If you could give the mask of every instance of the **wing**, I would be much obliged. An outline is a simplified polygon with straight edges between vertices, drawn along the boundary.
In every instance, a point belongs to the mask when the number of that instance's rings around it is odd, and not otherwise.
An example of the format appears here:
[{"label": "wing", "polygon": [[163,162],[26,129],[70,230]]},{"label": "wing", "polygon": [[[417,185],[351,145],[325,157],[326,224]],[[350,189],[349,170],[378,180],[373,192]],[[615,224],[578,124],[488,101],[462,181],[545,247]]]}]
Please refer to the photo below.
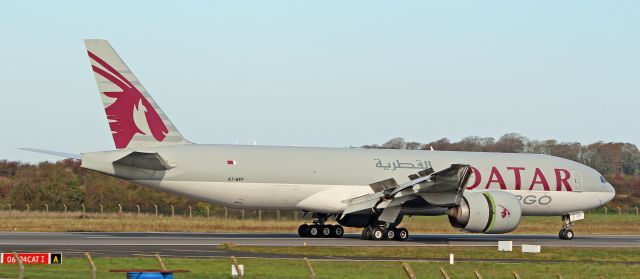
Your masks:
[{"label": "wing", "polygon": [[377,182],[370,185],[375,192],[346,201],[347,206],[342,215],[353,214],[380,214],[378,220],[388,222],[393,222],[399,215],[402,205],[414,199],[421,199],[430,205],[437,206],[449,207],[457,205],[461,202],[465,186],[472,172],[469,165],[461,164],[453,164],[449,168],[436,172],[431,169],[424,170],[415,175],[409,176],[412,180],[400,185],[392,178]]}]

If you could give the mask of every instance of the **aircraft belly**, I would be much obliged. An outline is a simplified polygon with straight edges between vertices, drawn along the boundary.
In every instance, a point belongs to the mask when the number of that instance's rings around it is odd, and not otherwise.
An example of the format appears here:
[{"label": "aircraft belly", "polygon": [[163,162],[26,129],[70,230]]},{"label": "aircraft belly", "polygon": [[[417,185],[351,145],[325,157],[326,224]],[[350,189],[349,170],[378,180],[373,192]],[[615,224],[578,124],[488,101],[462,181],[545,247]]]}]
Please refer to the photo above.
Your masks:
[{"label": "aircraft belly", "polygon": [[[293,184],[259,183],[219,182],[181,181],[135,180],[134,182],[159,190],[176,194],[198,200],[228,207],[248,209],[259,209],[308,210],[297,205],[306,200],[306,204],[312,205],[313,209],[323,212],[331,212],[335,211],[336,204],[330,202],[320,203],[315,202],[316,198],[325,196],[326,193],[337,193],[336,190],[327,192],[327,190],[336,189],[336,185]],[[320,196],[315,194],[326,192]]]}]

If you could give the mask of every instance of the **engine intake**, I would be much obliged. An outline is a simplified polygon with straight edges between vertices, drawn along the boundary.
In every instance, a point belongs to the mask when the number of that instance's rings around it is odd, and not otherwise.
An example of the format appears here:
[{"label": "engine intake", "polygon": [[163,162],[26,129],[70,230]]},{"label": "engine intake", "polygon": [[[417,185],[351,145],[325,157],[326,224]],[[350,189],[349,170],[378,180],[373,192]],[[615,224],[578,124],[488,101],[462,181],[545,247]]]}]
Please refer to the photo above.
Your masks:
[{"label": "engine intake", "polygon": [[507,192],[499,191],[485,191],[483,192],[468,192],[464,194],[463,199],[457,207],[451,208],[446,212],[449,217],[451,225],[464,231],[478,233],[488,233],[493,234],[510,232],[516,229],[519,224],[522,212],[520,202],[517,197]]}]

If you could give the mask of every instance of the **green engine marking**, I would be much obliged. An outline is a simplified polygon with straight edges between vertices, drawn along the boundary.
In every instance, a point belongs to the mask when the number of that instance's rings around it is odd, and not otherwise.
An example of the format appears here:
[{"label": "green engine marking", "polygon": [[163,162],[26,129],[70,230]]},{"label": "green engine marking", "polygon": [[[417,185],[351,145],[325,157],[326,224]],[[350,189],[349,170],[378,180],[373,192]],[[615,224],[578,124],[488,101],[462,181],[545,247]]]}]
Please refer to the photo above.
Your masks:
[{"label": "green engine marking", "polygon": [[483,232],[490,231],[493,227],[496,221],[497,215],[496,205],[495,201],[492,196],[489,192],[483,192],[482,194],[484,195],[488,202],[490,206],[490,212],[489,217],[490,215],[490,220],[487,226],[483,231]]}]

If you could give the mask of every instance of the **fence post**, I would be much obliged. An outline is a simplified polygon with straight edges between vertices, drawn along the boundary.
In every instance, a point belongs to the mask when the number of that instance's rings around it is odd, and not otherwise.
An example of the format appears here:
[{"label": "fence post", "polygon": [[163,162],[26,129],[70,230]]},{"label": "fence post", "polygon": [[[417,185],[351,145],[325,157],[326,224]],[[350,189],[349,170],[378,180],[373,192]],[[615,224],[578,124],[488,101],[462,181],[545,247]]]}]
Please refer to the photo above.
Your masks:
[{"label": "fence post", "polygon": [[206,215],[208,219],[210,216],[210,206],[208,205],[206,209],[206,214],[208,215]]},{"label": "fence post", "polygon": [[12,205],[9,203],[7,204],[8,206],[9,211],[13,210],[12,209]]},{"label": "fence post", "polygon": [[261,221],[262,221],[262,210],[258,210],[258,220]]},{"label": "fence post", "polygon": [[605,215],[608,215],[608,209],[605,205],[604,209]]},{"label": "fence post", "polygon": [[88,260],[91,268],[91,277],[92,279],[96,279],[96,276],[97,270],[95,265],[90,254],[86,252],[84,253]]},{"label": "fence post", "polygon": [[123,213],[122,206],[121,204],[118,204],[118,212],[119,214]]},{"label": "fence post", "polygon": [[82,204],[82,209],[83,215],[86,211],[86,209],[85,204]]},{"label": "fence post", "polygon": [[447,273],[444,269],[444,267],[443,269],[441,266],[440,271],[444,279],[450,279],[449,275]]},{"label": "fence post", "polygon": [[26,204],[28,214],[30,211],[30,204]]},{"label": "fence post", "polygon": [[171,217],[174,217],[175,211],[175,209],[173,205],[171,205]]},{"label": "fence post", "polygon": [[104,213],[104,207],[101,203],[100,205],[100,210],[101,214]]},{"label": "fence post", "polygon": [[18,263],[19,267],[19,279],[23,279],[24,277],[24,266],[21,260],[16,252],[15,251],[12,253],[15,258],[17,263]]},{"label": "fence post", "polygon": [[189,213],[189,218],[193,217],[192,216],[192,206],[190,205],[188,205]]},{"label": "fence post", "polygon": [[155,215],[157,218],[158,214],[158,207],[155,203],[154,205],[155,211]]},{"label": "fence post", "polygon": [[159,254],[155,254],[155,256],[159,263],[161,267],[161,270],[167,270],[165,265],[162,259]]},{"label": "fence post", "polygon": [[242,221],[246,220],[245,219],[245,210],[243,209],[241,210],[242,214]]},{"label": "fence post", "polygon": [[277,210],[277,220],[280,221],[280,210]]},{"label": "fence post", "polygon": [[238,261],[237,260],[235,256],[231,256],[232,263],[238,275],[238,278],[242,279],[243,277],[243,275],[239,267]]},{"label": "fence post", "polygon": [[621,207],[619,206],[617,207],[619,215],[623,214],[621,212]]},{"label": "fence post", "polygon": [[480,273],[476,270],[474,270],[474,275],[475,275],[477,279],[483,279],[483,278]]},{"label": "fence post", "polygon": [[65,215],[67,212],[67,205],[65,204],[63,204],[64,210]]},{"label": "fence post", "polygon": [[403,270],[404,270],[406,274],[409,279],[416,279],[417,277],[408,263],[404,262],[403,264],[402,262]]},{"label": "fence post", "polygon": [[306,264],[307,268],[309,272],[309,278],[311,279],[315,279],[316,277],[315,271],[314,270],[309,259],[305,257],[304,260]]},{"label": "fence post", "polygon": [[136,204],[137,210],[137,215],[140,215],[140,211],[141,209],[139,205],[140,204]]},{"label": "fence post", "polygon": [[639,209],[637,206],[635,207],[636,215],[640,215],[639,213]]},{"label": "fence post", "polygon": [[48,204],[45,203],[46,213],[50,212],[49,211],[49,207]]}]

